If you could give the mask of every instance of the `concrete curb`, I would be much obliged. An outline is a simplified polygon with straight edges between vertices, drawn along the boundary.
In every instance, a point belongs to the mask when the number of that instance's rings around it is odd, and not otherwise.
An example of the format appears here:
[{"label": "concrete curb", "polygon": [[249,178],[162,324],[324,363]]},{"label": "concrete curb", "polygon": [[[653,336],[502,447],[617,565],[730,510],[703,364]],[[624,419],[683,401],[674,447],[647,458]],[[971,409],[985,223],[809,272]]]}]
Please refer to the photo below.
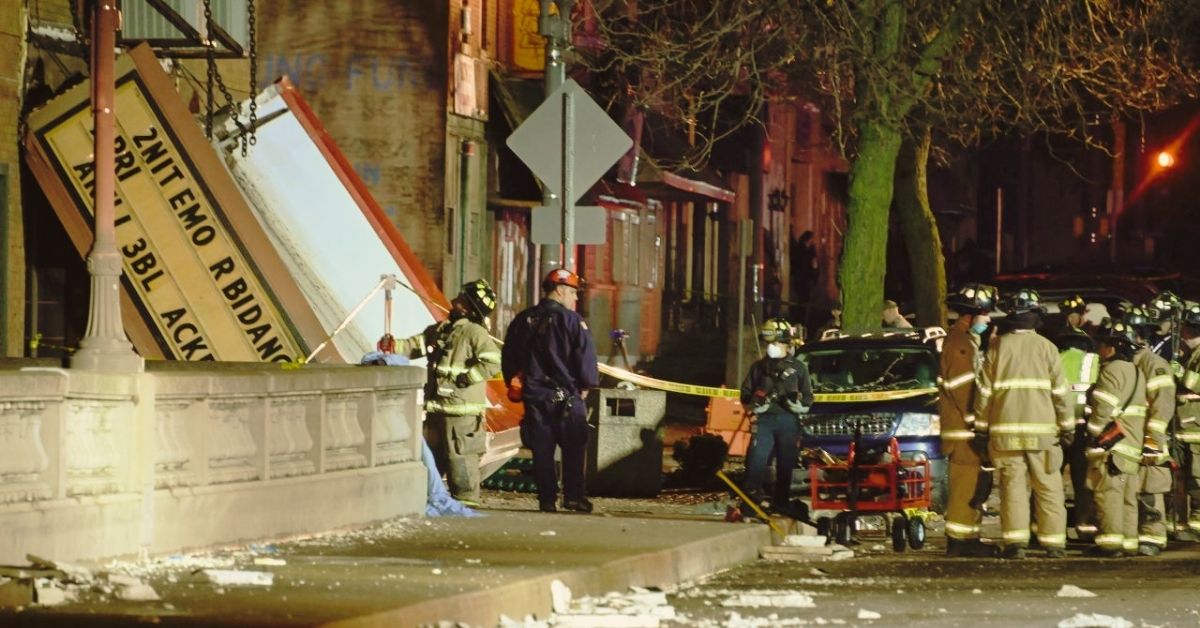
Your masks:
[{"label": "concrete curb", "polygon": [[518,620],[529,614],[544,618],[551,614],[550,584],[555,578],[567,585],[575,596],[600,596],[611,591],[625,591],[630,586],[663,587],[694,579],[730,567],[759,559],[759,547],[771,543],[770,528],[762,525],[740,525],[724,533],[671,548],[618,559],[597,566],[541,575],[491,588],[421,602],[379,613],[322,624],[340,628],[363,628],[425,625],[445,620],[461,622],[474,626],[496,626],[501,613]]}]

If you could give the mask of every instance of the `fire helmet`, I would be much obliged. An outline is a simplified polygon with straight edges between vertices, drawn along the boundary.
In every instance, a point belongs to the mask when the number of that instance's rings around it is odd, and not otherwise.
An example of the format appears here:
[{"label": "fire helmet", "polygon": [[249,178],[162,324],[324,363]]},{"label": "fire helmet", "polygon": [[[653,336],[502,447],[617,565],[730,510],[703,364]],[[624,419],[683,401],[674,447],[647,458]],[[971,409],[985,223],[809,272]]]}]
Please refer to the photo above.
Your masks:
[{"label": "fire helmet", "polygon": [[1159,310],[1140,306],[1132,306],[1124,309],[1121,316],[1122,320],[1127,324],[1136,328],[1155,326],[1160,320]]},{"label": "fire helmet", "polygon": [[496,294],[487,282],[481,278],[463,285],[458,297],[473,310],[472,314],[477,314],[481,319],[486,317],[496,308]]},{"label": "fire helmet", "polygon": [[1059,303],[1059,309],[1061,313],[1066,314],[1074,313],[1083,314],[1086,310],[1086,303],[1080,295],[1076,294],[1066,298]]},{"label": "fire helmet", "polygon": [[1000,309],[1010,315],[1015,315],[1032,312],[1040,314],[1044,312],[1039,293],[1035,289],[1022,288],[1001,302]]},{"label": "fire helmet", "polygon": [[548,273],[542,282],[542,288],[544,292],[549,292],[559,285],[564,285],[580,290],[585,282],[579,275],[565,268],[557,268]]},{"label": "fire helmet", "polygon": [[1137,336],[1132,326],[1124,322],[1109,320],[1101,324],[1095,333],[1097,342],[1111,346],[1116,349],[1120,350],[1133,351],[1139,345]]},{"label": "fire helmet", "polygon": [[1182,315],[1182,322],[1193,327],[1200,327],[1200,305],[1192,305],[1184,309]]},{"label": "fire helmet", "polygon": [[791,325],[786,319],[780,318],[771,318],[764,322],[759,332],[759,336],[762,341],[770,343],[778,342],[781,343],[790,343],[793,339],[793,330]]},{"label": "fire helmet", "polygon": [[1170,312],[1185,309],[1185,305],[1181,298],[1169,290],[1158,294],[1148,305],[1154,309],[1159,310],[1165,318]]},{"label": "fire helmet", "polygon": [[997,289],[989,285],[978,283],[966,283],[958,291],[947,298],[947,304],[949,308],[961,314],[980,314],[988,312],[994,309],[998,295]]}]

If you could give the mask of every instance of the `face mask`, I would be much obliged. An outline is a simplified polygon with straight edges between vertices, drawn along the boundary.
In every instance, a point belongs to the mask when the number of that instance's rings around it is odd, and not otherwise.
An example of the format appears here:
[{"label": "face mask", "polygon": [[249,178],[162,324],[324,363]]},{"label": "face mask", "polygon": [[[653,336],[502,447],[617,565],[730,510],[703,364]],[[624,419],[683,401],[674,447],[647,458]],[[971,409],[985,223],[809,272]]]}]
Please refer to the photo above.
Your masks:
[{"label": "face mask", "polygon": [[973,333],[977,335],[982,335],[986,331],[988,327],[988,323],[975,323],[971,325],[970,330]]},{"label": "face mask", "polygon": [[766,350],[767,356],[773,359],[778,359],[783,357],[787,354],[787,350],[781,345],[776,343],[772,343],[767,346]]}]

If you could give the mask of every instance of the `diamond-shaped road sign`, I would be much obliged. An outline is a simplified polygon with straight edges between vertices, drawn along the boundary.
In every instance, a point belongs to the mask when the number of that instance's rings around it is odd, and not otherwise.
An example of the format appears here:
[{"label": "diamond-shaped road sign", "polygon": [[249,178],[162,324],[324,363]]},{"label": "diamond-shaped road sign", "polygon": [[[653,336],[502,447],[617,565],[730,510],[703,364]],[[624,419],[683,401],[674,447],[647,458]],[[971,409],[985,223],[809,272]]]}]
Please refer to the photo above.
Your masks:
[{"label": "diamond-shaped road sign", "polygon": [[570,203],[577,202],[632,145],[632,140],[584,90],[573,79],[568,79],[547,98],[507,139],[507,144],[554,195],[561,196],[562,172],[563,94],[570,92],[574,110],[573,139],[573,153]]}]

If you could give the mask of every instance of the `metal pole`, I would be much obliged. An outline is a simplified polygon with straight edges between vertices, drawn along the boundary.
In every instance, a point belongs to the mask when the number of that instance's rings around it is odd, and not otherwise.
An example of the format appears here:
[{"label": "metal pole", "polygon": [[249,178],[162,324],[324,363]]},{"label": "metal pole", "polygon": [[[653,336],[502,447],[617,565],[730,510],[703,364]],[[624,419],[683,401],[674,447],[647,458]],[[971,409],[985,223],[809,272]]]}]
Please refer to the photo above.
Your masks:
[{"label": "metal pole", "polygon": [[[573,0],[540,0],[539,34],[546,39],[545,48],[544,89],[547,97],[564,83],[566,77],[563,53],[569,42],[571,30],[570,25],[570,13],[574,4]],[[541,245],[539,249],[540,267],[540,279],[554,269],[564,265],[563,250],[561,246]],[[551,207],[556,206],[558,200],[549,190],[543,190],[542,206]],[[551,14],[551,7],[557,5],[559,10],[557,15]],[[534,280],[531,285],[538,283]]]},{"label": "metal pole", "polygon": [[86,263],[91,276],[88,326],[79,350],[73,354],[70,362],[71,368],[120,373],[144,371],[144,360],[134,352],[124,333],[121,317],[119,280],[122,270],[122,261],[116,245],[115,228],[115,169],[114,52],[118,19],[117,0],[96,0],[92,3],[91,72],[91,98],[94,121],[94,163],[95,173],[94,200],[94,242]]},{"label": "metal pole", "polygon": [[997,187],[996,192],[996,229],[995,252],[995,274],[1000,275],[1002,265],[1003,211],[1003,187]]},{"label": "metal pole", "polygon": [[571,185],[573,174],[574,147],[573,143],[574,121],[574,109],[572,95],[565,91],[562,95],[562,154],[561,183],[562,257],[565,267],[572,271],[576,270],[574,239],[574,214],[573,191]]},{"label": "metal pole", "polygon": [[739,269],[738,296],[738,318],[737,328],[736,369],[737,377],[734,386],[740,386],[743,380],[744,330],[746,307],[746,262],[747,220],[743,219],[738,222],[737,258]]}]

